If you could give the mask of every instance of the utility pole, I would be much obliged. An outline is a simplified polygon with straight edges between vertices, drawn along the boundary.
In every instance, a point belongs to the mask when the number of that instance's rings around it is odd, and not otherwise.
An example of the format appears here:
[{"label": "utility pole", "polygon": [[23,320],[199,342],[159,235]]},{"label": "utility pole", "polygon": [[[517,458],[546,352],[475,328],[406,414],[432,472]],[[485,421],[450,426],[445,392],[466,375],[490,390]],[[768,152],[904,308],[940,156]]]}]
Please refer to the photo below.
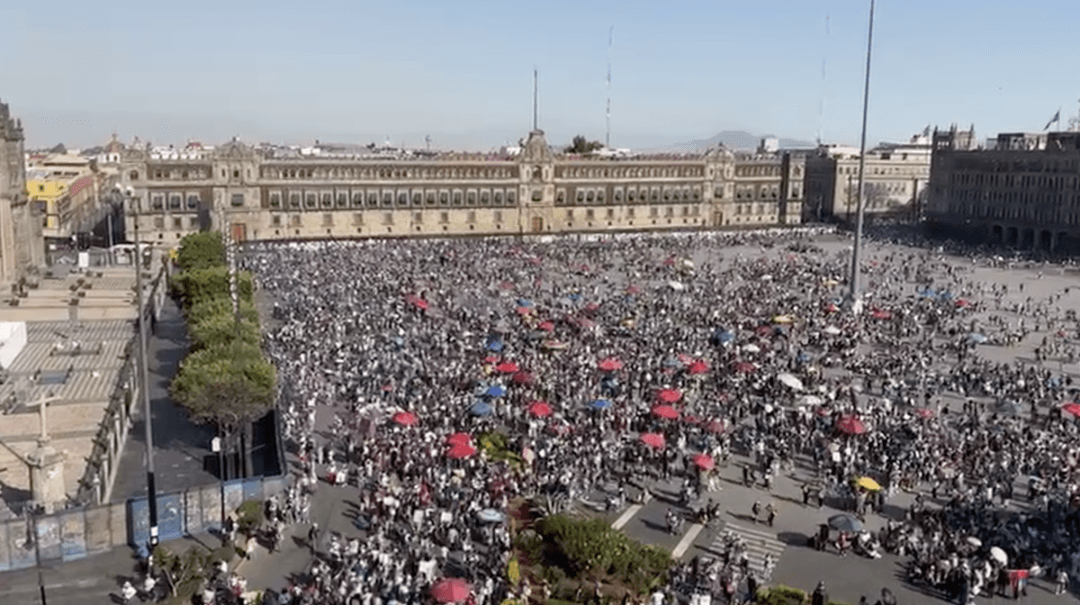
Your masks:
[{"label": "utility pole", "polygon": [[133,188],[128,186],[124,194],[133,213],[133,235],[135,246],[134,264],[136,273],[136,300],[138,312],[139,370],[144,407],[145,439],[149,521],[149,545],[147,561],[148,570],[152,569],[153,551],[158,544],[158,518],[154,461],[151,406],[146,335],[146,310],[144,305],[142,277],[142,250],[140,245],[139,224],[139,200],[135,197]]},{"label": "utility pole", "polygon": [[858,315],[862,306],[859,294],[860,260],[861,245],[864,217],[864,175],[866,148],[866,136],[870,79],[873,21],[875,0],[871,0],[870,4],[864,90],[861,139],[858,178],[858,194],[855,236],[853,250],[850,286],[850,301],[852,312]]}]

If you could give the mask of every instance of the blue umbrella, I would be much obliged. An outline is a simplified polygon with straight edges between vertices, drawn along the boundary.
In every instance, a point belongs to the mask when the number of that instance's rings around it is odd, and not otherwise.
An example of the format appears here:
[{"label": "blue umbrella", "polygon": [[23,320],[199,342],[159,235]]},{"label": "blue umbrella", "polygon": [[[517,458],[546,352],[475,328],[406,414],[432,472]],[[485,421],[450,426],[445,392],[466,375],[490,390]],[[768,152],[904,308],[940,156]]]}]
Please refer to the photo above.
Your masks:
[{"label": "blue umbrella", "polygon": [[476,416],[488,416],[492,414],[495,408],[488,402],[484,401],[477,401],[470,409],[471,413]]},{"label": "blue umbrella", "polygon": [[567,298],[572,301],[579,301],[582,299],[582,295],[578,293],[575,293],[567,295]]},{"label": "blue umbrella", "polygon": [[978,344],[982,344],[986,343],[988,339],[985,335],[978,333],[969,334],[968,339],[967,339],[969,343]]},{"label": "blue umbrella", "polygon": [[487,350],[494,352],[499,352],[503,350],[504,346],[503,342],[500,340],[490,340],[486,346]]},{"label": "blue umbrella", "polygon": [[919,293],[921,297],[928,298],[933,298],[937,296],[937,292],[930,288],[926,288]]},{"label": "blue umbrella", "polygon": [[502,522],[506,517],[501,511],[489,508],[488,509],[484,509],[477,512],[477,517],[483,522],[495,523]]},{"label": "blue umbrella", "polygon": [[534,302],[528,299],[519,298],[516,302],[517,306],[522,307],[534,307]]},{"label": "blue umbrella", "polygon": [[666,367],[677,368],[683,365],[681,361],[674,357],[670,357],[664,361],[664,366]]},{"label": "blue umbrella", "polygon": [[804,352],[799,352],[796,359],[800,363],[807,363],[811,361],[810,355]]},{"label": "blue umbrella", "polygon": [[501,385],[494,385],[487,389],[485,394],[491,397],[501,397],[506,394],[506,389]]},{"label": "blue umbrella", "polygon": [[590,404],[591,409],[601,410],[605,409],[611,406],[612,402],[606,399],[597,399]]},{"label": "blue umbrella", "polygon": [[828,519],[828,525],[834,529],[843,532],[850,533],[862,531],[862,525],[860,521],[850,515],[841,513],[833,516]]},{"label": "blue umbrella", "polygon": [[716,335],[716,339],[722,344],[729,344],[735,340],[735,334],[730,330],[722,330]]}]

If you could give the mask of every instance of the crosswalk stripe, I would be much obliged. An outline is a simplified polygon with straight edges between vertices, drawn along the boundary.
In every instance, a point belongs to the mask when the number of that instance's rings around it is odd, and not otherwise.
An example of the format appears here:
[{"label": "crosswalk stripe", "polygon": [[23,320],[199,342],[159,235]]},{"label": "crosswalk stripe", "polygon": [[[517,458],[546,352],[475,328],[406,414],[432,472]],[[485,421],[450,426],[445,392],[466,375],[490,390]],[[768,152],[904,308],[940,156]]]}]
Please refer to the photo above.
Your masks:
[{"label": "crosswalk stripe", "polygon": [[628,523],[636,514],[639,511],[643,508],[642,505],[635,504],[630,506],[623,514],[618,517],[612,525],[613,529],[619,530]]},{"label": "crosswalk stripe", "polygon": [[701,524],[695,523],[691,525],[686,533],[672,552],[672,558],[677,560],[686,552],[702,530],[704,526]]},{"label": "crosswalk stripe", "polygon": [[778,562],[786,548],[786,544],[776,538],[774,534],[755,528],[751,528],[731,523],[727,523],[722,531],[716,536],[711,545],[712,549],[719,551],[724,548],[726,537],[731,536],[741,538],[746,545],[747,557],[750,563],[751,568],[760,574],[764,574],[764,564],[766,555],[771,554],[774,564]]}]

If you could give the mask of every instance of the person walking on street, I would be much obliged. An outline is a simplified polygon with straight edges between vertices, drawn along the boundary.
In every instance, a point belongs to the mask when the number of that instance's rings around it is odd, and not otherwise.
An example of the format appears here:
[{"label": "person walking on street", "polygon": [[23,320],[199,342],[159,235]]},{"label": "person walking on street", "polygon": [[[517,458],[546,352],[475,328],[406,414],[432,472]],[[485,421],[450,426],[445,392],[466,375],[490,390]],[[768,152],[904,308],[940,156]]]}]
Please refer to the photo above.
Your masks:
[{"label": "person walking on street", "polygon": [[820,581],[812,594],[811,605],[828,605],[829,601],[829,596],[823,581]]},{"label": "person walking on street", "polygon": [[316,555],[317,543],[319,535],[319,528],[317,523],[312,523],[307,536],[308,545],[311,555]]},{"label": "person walking on street", "polygon": [[759,521],[760,516],[762,507],[760,501],[755,501],[753,505],[751,510],[754,522],[756,525]]},{"label": "person walking on street", "polygon": [[769,527],[773,527],[775,519],[777,515],[777,507],[773,503],[769,503],[766,508],[767,523]]},{"label": "person walking on street", "polygon": [[1059,568],[1058,572],[1055,579],[1055,586],[1054,595],[1060,595],[1065,593],[1067,589],[1069,581],[1069,577],[1064,568]]}]

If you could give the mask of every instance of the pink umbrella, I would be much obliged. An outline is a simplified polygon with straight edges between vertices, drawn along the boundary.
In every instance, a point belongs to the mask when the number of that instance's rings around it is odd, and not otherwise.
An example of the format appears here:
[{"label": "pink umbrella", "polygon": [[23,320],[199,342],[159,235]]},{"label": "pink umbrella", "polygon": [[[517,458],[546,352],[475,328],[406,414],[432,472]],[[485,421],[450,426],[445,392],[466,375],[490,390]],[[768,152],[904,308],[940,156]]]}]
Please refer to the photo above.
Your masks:
[{"label": "pink umbrella", "polygon": [[460,433],[455,433],[447,437],[446,442],[451,445],[467,445],[471,444],[471,436],[466,433],[458,432]]},{"label": "pink umbrella", "polygon": [[663,389],[658,392],[658,399],[665,403],[671,404],[677,402],[681,399],[682,394],[679,390],[673,389]]},{"label": "pink umbrella", "polygon": [[685,423],[695,425],[700,423],[702,420],[695,416],[686,414],[681,418]]},{"label": "pink umbrella", "polygon": [[417,416],[410,412],[401,411],[396,413],[392,416],[392,420],[399,425],[408,426],[412,426],[416,424],[418,420]]},{"label": "pink umbrella", "polygon": [[871,313],[871,317],[874,319],[883,320],[889,319],[893,316],[890,312],[880,309],[874,308]]},{"label": "pink umbrella", "polygon": [[444,578],[434,584],[431,590],[432,597],[436,602],[443,603],[456,603],[463,602],[468,599],[471,589],[468,584],[464,580],[455,578]]},{"label": "pink umbrella", "polygon": [[590,312],[598,310],[600,307],[599,303],[591,302],[586,305],[585,310]]},{"label": "pink umbrella", "polygon": [[520,306],[515,308],[515,311],[520,315],[525,316],[531,314],[535,312],[535,307],[526,307]]},{"label": "pink umbrella", "polygon": [[712,433],[717,434],[724,432],[724,426],[723,422],[716,420],[712,420],[705,426],[706,430]]},{"label": "pink umbrella", "polygon": [[626,288],[626,292],[631,295],[638,294],[642,291],[641,290],[639,286],[631,284]]},{"label": "pink umbrella", "polygon": [[482,359],[484,364],[495,364],[499,362],[498,358],[494,356],[487,356]]},{"label": "pink umbrella", "polygon": [[501,373],[513,373],[519,371],[519,367],[516,363],[510,362],[505,361],[495,366],[495,370]]},{"label": "pink umbrella", "polygon": [[552,415],[552,408],[546,402],[540,401],[534,401],[529,404],[528,410],[531,415],[542,418]]},{"label": "pink umbrella", "polygon": [[714,468],[715,464],[713,458],[706,454],[698,454],[693,457],[693,461],[695,465],[702,469],[706,470],[710,470]]},{"label": "pink umbrella", "polygon": [[1080,403],[1074,402],[1070,402],[1063,405],[1061,409],[1065,412],[1070,414],[1076,417],[1080,417]]},{"label": "pink umbrella", "polygon": [[679,412],[669,405],[657,405],[652,410],[653,414],[660,417],[670,419],[674,419],[678,418]]},{"label": "pink umbrella", "polygon": [[663,434],[657,433],[645,433],[640,436],[640,440],[647,445],[657,449],[662,449],[665,445],[665,440]]},{"label": "pink umbrella", "polygon": [[555,326],[552,321],[548,320],[549,321],[544,321],[538,324],[538,329],[543,331],[550,332],[554,330]]},{"label": "pink umbrella", "polygon": [[934,416],[934,412],[932,410],[925,408],[916,408],[915,413],[920,417],[926,419],[932,418]]},{"label": "pink umbrella", "polygon": [[970,306],[971,303],[965,299],[956,299],[955,306],[958,308],[964,308]]},{"label": "pink umbrella", "polygon": [[521,371],[514,373],[514,374],[511,380],[514,384],[523,385],[531,384],[533,381],[533,375],[526,371]]},{"label": "pink umbrella", "polygon": [[867,429],[864,423],[854,416],[846,416],[841,418],[837,424],[837,428],[842,432],[849,435],[857,435],[866,433]]},{"label": "pink umbrella", "polygon": [[447,452],[447,457],[454,459],[462,459],[474,455],[477,451],[475,447],[467,443],[453,443]]},{"label": "pink umbrella", "polygon": [[607,372],[616,371],[622,369],[623,365],[619,359],[613,357],[609,357],[599,362],[598,367],[601,370]]},{"label": "pink umbrella", "polygon": [[692,375],[698,375],[706,373],[708,370],[708,366],[706,362],[702,360],[696,360],[691,363],[687,369],[687,372]]}]

